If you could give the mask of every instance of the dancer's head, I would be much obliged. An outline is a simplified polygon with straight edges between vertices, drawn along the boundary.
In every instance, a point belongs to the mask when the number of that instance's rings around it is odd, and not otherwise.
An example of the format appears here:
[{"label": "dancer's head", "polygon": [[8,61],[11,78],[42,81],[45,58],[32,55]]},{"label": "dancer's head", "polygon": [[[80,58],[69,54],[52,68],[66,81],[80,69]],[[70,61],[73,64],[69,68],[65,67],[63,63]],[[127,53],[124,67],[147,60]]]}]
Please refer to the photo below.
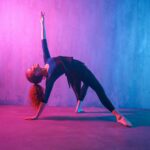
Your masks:
[{"label": "dancer's head", "polygon": [[44,74],[43,76],[43,68],[40,67],[39,64],[34,64],[31,68],[27,69],[26,74],[27,79],[31,82],[35,84],[37,84],[41,82],[43,78]]},{"label": "dancer's head", "polygon": [[26,76],[29,82],[30,80],[31,84],[32,82],[33,84],[29,91],[29,96],[31,105],[35,108],[38,108],[40,104],[40,102],[42,102],[44,98],[44,94],[43,89],[40,85],[37,84],[41,82],[46,73],[46,70],[45,69],[40,67],[39,64],[36,64],[31,67],[32,68],[27,69],[26,74]]}]

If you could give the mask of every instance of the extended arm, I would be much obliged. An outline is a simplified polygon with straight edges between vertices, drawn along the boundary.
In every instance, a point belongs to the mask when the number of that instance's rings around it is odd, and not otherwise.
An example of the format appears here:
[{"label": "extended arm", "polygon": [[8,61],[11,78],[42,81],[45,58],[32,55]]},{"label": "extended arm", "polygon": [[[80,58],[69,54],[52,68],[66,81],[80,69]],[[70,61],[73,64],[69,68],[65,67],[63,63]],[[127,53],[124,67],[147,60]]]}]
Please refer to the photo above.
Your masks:
[{"label": "extended arm", "polygon": [[45,107],[46,104],[42,102],[41,101],[38,109],[35,115],[30,117],[24,118],[27,120],[34,120],[38,119],[38,118],[43,111]]},{"label": "extended arm", "polygon": [[56,79],[57,78],[54,78],[50,77],[52,78],[47,78],[46,83],[46,87],[44,96],[44,100],[41,102],[40,103],[40,104],[34,116],[28,117],[24,119],[28,120],[34,120],[38,119],[39,115],[40,116],[44,109],[46,104],[48,101],[48,99],[52,90],[54,83]]},{"label": "extended arm", "polygon": [[41,101],[37,112],[36,113],[35,117],[36,117],[37,120],[38,118],[43,111],[45,107],[45,103],[42,102]]},{"label": "extended arm", "polygon": [[41,34],[42,46],[43,52],[44,60],[45,64],[49,58],[50,59],[51,58],[47,44],[46,35],[45,21],[45,17],[43,12],[41,12],[41,17],[40,21],[41,25]]},{"label": "extended arm", "polygon": [[45,17],[43,12],[41,12],[41,21],[40,19],[41,27],[41,40],[46,39],[46,35],[45,22]]}]

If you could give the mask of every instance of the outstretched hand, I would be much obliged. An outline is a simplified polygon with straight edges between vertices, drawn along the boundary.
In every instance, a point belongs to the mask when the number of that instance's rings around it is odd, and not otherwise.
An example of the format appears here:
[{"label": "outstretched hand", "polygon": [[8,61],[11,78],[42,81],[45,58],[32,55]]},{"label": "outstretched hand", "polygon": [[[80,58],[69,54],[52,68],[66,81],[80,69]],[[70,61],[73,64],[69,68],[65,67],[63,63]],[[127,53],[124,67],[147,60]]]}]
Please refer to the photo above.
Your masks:
[{"label": "outstretched hand", "polygon": [[35,116],[29,116],[31,117],[26,117],[25,120],[35,120],[39,119]]},{"label": "outstretched hand", "polygon": [[40,22],[43,23],[44,21],[45,13],[41,11],[41,17]]}]

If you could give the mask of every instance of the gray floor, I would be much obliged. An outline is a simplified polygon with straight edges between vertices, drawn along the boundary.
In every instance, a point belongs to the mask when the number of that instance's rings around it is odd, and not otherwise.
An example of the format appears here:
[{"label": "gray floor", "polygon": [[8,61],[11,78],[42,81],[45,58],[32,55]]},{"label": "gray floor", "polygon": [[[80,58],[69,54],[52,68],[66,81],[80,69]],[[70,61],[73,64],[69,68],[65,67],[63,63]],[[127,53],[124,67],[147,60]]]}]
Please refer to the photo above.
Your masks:
[{"label": "gray floor", "polygon": [[46,108],[39,120],[31,121],[24,120],[24,117],[32,113],[30,107],[20,106],[0,106],[0,150],[8,150],[12,149],[17,150],[101,150],[150,150],[150,110],[134,109],[121,109],[120,112],[126,116],[135,125],[131,128],[127,128],[120,125],[115,122],[115,118],[107,111],[105,109],[95,108],[85,108],[86,113],[78,114],[74,113],[74,108],[54,107],[46,107]]}]

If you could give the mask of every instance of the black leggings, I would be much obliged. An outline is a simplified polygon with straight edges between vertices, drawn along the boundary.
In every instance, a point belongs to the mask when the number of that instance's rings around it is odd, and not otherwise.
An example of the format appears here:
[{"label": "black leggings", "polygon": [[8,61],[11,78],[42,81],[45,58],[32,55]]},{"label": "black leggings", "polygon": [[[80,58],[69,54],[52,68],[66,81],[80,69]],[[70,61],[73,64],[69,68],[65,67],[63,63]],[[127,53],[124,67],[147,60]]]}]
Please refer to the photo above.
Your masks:
[{"label": "black leggings", "polygon": [[[73,80],[72,84],[71,84],[74,91],[77,99],[81,101],[83,101],[85,97],[88,87],[91,87],[96,93],[99,98],[99,99],[104,106],[110,111],[112,112],[115,109],[113,105],[109,99],[106,95],[104,90],[100,83],[99,82],[90,70],[83,64],[78,61],[75,61],[73,66],[74,70],[72,70],[76,73],[77,71],[76,78]],[[83,84],[81,87],[81,82],[83,82]]]}]

